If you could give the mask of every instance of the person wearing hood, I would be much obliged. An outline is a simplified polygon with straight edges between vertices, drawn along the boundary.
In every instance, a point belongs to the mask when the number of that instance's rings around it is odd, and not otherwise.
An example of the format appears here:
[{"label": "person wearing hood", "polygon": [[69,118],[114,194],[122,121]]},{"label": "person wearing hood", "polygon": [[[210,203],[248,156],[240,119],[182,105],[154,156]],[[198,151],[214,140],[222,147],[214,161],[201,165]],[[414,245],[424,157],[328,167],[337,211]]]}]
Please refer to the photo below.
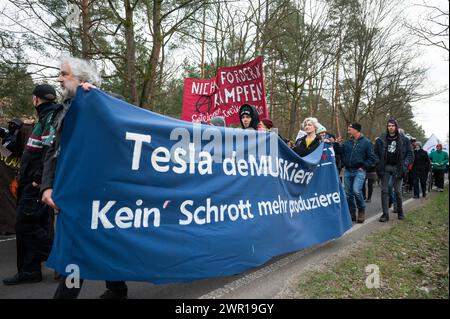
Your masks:
[{"label": "person wearing hood", "polygon": [[419,190],[419,181],[423,197],[426,197],[426,185],[428,174],[431,167],[431,163],[427,152],[422,149],[422,143],[416,140],[414,144],[414,161],[412,165],[411,173],[414,193],[414,198],[419,198],[420,193]]},{"label": "person wearing hood", "polygon": [[259,120],[259,116],[258,112],[255,107],[255,106],[247,104],[243,104],[240,108],[239,111],[239,115],[241,126],[244,129],[248,129],[257,130],[258,128]]},{"label": "person wearing hood", "polygon": [[382,199],[382,215],[378,221],[385,222],[389,220],[389,193],[388,188],[389,184],[389,180],[392,176],[393,180],[398,219],[402,220],[405,218],[402,206],[402,187],[403,179],[407,174],[408,168],[413,162],[414,156],[410,142],[407,137],[399,132],[399,127],[398,123],[394,118],[390,118],[387,123],[386,132],[380,135],[375,144],[375,153],[379,160],[379,173],[381,177]]},{"label": "person wearing hood", "polygon": [[13,276],[2,281],[6,285],[14,285],[42,281],[41,262],[47,259],[51,249],[52,240],[50,234],[52,227],[51,223],[52,211],[51,207],[41,202],[39,188],[41,183],[44,155],[49,148],[45,141],[49,138],[54,112],[59,105],[55,104],[56,97],[56,91],[51,85],[43,84],[36,86],[32,94],[33,105],[38,113],[39,119],[33,129],[21,158],[18,182],[16,218],[15,228],[16,232],[17,266],[17,273]]},{"label": "person wearing hood", "polygon": [[429,157],[432,163],[433,178],[435,182],[435,186],[437,187],[437,191],[443,192],[444,184],[444,178],[446,166],[449,162],[449,158],[448,153],[442,151],[442,144],[437,144],[435,150],[430,153]]}]

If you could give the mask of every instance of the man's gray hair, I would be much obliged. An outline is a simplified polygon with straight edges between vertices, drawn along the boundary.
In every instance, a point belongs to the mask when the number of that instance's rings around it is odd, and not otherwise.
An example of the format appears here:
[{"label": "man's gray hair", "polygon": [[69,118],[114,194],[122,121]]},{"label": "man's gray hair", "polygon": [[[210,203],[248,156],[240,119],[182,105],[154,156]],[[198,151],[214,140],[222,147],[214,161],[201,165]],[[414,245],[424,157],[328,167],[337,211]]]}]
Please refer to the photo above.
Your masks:
[{"label": "man's gray hair", "polygon": [[320,125],[317,118],[313,117],[308,117],[307,119],[306,117],[302,124],[302,128],[304,129],[307,122],[311,122],[317,131],[317,129],[318,129]]},{"label": "man's gray hair", "polygon": [[70,67],[74,77],[81,81],[85,81],[97,86],[101,85],[102,80],[96,69],[95,65],[89,61],[69,56],[63,56],[61,59],[61,64],[67,63]]}]

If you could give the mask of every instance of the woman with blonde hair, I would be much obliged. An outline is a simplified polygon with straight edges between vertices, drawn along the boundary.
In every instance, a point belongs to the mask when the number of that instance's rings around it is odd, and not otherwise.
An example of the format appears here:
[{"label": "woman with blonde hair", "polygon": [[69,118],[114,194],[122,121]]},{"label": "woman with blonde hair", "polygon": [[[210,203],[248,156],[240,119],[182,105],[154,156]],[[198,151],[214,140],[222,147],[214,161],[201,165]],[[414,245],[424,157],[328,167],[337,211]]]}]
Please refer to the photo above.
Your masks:
[{"label": "woman with blonde hair", "polygon": [[297,140],[295,146],[293,150],[300,156],[303,157],[313,152],[321,143],[321,139],[319,135],[316,135],[316,131],[320,125],[316,117],[308,117],[303,121],[302,126],[303,130],[307,134],[301,138]]}]

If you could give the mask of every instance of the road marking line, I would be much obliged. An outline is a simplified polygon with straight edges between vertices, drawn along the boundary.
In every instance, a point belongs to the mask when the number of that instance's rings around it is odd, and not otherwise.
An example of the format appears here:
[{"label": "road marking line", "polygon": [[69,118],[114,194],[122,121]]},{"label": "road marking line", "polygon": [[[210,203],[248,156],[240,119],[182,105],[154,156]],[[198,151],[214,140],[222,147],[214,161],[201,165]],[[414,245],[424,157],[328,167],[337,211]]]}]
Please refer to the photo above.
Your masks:
[{"label": "road marking line", "polygon": [[12,237],[14,238],[9,238],[0,240],[0,242],[4,242],[14,240],[16,240],[16,237]]},{"label": "road marking line", "polygon": [[[216,299],[220,298],[226,294],[238,289],[239,288],[250,283],[255,280],[274,271],[278,270],[282,267],[312,252],[333,241],[339,240],[354,231],[370,223],[379,218],[379,214],[383,213],[380,212],[369,218],[363,223],[354,225],[346,232],[342,236],[314,246],[298,251],[283,258],[274,263],[262,268],[243,277],[235,280],[225,285],[197,298],[200,299]],[[401,205],[405,205],[414,200],[415,199],[411,198],[405,201]]]},{"label": "road marking line", "polygon": [[237,289],[252,282],[253,281],[279,269],[282,267],[287,265],[307,254],[317,249],[330,242],[330,241],[324,243],[298,251],[287,256],[269,265],[264,267],[241,278],[235,280],[227,284],[220,288],[216,289],[212,291],[207,294],[198,297],[198,299],[215,299],[220,298],[224,295]]}]

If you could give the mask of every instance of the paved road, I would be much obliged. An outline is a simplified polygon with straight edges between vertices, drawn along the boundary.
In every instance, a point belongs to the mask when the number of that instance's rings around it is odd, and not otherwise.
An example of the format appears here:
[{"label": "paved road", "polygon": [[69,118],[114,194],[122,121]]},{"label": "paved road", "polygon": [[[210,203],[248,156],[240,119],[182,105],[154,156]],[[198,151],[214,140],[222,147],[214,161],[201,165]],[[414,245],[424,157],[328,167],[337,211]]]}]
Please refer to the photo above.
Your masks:
[{"label": "paved road", "polygon": [[[298,252],[276,257],[261,267],[234,276],[202,280],[186,284],[174,284],[156,285],[149,283],[129,282],[129,298],[219,298],[223,297],[230,298],[274,298],[281,288],[277,287],[278,283],[286,279],[287,274],[282,272],[291,272],[309,262],[314,262],[315,258],[322,258],[327,254],[331,253],[343,245],[359,239],[355,234],[359,233],[354,231],[354,235],[326,243],[317,247]],[[51,298],[58,284],[53,278],[53,271],[45,267],[43,271],[44,280],[40,283],[6,286],[0,283],[0,298],[22,298],[26,299],[33,298]],[[15,239],[2,237],[0,241],[0,279],[14,274],[16,270],[15,265]],[[86,281],[79,298],[97,298],[105,289],[104,282]],[[374,187],[373,203],[367,203],[367,218],[374,220],[381,210],[379,185]],[[411,200],[409,206],[414,206],[424,200]],[[380,223],[373,223],[370,227],[379,227]],[[405,194],[404,201],[410,198],[410,194]],[[239,293],[241,287],[246,287],[245,292]],[[355,229],[363,228],[358,225]],[[262,286],[266,288],[257,289]]]}]

